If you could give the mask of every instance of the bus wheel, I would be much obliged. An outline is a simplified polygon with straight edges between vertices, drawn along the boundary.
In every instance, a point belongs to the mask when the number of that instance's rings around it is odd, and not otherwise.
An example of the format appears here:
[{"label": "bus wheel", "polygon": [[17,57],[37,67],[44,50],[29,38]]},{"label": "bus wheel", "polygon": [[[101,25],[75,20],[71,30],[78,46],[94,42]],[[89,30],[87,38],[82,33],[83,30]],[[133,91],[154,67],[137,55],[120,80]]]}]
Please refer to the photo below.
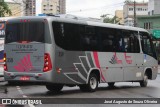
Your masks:
[{"label": "bus wheel", "polygon": [[140,86],[143,87],[147,87],[148,81],[148,76],[145,74],[142,81],[140,81]]},{"label": "bus wheel", "polygon": [[98,86],[98,79],[96,75],[97,74],[92,73],[91,75],[90,73],[88,84],[84,85],[80,85],[80,90],[83,91],[87,91],[92,92],[96,91],[96,90]]},{"label": "bus wheel", "polygon": [[110,87],[114,87],[115,82],[112,82],[108,83],[108,86]]},{"label": "bus wheel", "polygon": [[60,92],[62,90],[63,86],[64,85],[57,84],[54,84],[50,85],[46,85],[46,87],[49,91],[54,92]]}]

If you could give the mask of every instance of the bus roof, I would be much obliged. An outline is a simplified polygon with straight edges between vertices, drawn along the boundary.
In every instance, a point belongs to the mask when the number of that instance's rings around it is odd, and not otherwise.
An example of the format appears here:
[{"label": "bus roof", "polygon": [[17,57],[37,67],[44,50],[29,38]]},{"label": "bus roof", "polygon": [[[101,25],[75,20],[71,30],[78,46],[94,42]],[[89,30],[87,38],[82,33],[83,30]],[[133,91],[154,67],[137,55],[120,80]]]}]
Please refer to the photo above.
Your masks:
[{"label": "bus roof", "polygon": [[0,17],[0,22],[5,21],[6,21],[13,18],[18,18],[16,17]]},{"label": "bus roof", "polygon": [[20,17],[7,20],[10,21],[22,19],[34,19],[38,20],[38,19],[42,20],[43,19],[47,19],[49,21],[54,21],[63,22],[70,23],[81,24],[95,26],[103,27],[112,28],[125,30],[140,31],[149,33],[148,31],[142,28],[128,26],[124,26],[120,25],[107,23],[99,22],[90,21],[82,20],[67,18],[63,18],[55,16],[56,17],[52,16],[23,16],[25,17]]}]

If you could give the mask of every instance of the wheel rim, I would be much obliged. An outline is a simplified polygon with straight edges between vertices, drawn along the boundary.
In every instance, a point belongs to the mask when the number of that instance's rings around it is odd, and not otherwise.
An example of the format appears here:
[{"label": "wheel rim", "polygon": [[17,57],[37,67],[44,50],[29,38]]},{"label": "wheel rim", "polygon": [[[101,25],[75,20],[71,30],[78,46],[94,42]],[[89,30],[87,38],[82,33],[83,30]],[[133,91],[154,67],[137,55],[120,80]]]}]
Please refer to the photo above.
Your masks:
[{"label": "wheel rim", "polygon": [[92,77],[90,80],[90,87],[93,89],[95,89],[97,85],[97,81],[95,77]]}]

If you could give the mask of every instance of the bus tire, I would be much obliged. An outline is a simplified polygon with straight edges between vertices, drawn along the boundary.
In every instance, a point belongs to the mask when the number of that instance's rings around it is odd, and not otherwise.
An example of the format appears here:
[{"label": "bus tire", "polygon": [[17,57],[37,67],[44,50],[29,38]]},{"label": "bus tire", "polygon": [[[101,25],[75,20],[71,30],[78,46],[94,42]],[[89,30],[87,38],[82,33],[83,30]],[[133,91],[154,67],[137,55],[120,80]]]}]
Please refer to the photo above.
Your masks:
[{"label": "bus tire", "polygon": [[108,86],[112,88],[113,87],[114,87],[115,82],[111,82],[107,84],[109,85]]},{"label": "bus tire", "polygon": [[49,91],[54,92],[60,92],[62,89],[64,85],[57,84],[53,84],[51,85],[46,85],[46,87]]},{"label": "bus tire", "polygon": [[95,92],[98,86],[98,79],[96,75],[97,74],[91,73],[89,77],[88,83],[84,85],[81,85],[79,86],[81,91]]},{"label": "bus tire", "polygon": [[143,87],[147,87],[148,81],[148,76],[146,74],[145,72],[145,74],[142,81],[140,81],[140,86]]}]

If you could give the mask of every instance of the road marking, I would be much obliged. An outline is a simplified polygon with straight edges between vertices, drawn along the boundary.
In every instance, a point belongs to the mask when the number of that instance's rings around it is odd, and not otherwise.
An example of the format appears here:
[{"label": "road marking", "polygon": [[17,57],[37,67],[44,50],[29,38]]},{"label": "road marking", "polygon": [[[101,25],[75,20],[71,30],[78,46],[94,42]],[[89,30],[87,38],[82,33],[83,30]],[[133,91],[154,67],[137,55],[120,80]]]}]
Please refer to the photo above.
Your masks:
[{"label": "road marking", "polygon": [[[18,91],[23,97],[24,98],[29,98],[22,92],[24,91],[22,91],[20,86],[16,86],[16,87]],[[29,106],[30,107],[36,107],[32,104],[28,104]]]}]

